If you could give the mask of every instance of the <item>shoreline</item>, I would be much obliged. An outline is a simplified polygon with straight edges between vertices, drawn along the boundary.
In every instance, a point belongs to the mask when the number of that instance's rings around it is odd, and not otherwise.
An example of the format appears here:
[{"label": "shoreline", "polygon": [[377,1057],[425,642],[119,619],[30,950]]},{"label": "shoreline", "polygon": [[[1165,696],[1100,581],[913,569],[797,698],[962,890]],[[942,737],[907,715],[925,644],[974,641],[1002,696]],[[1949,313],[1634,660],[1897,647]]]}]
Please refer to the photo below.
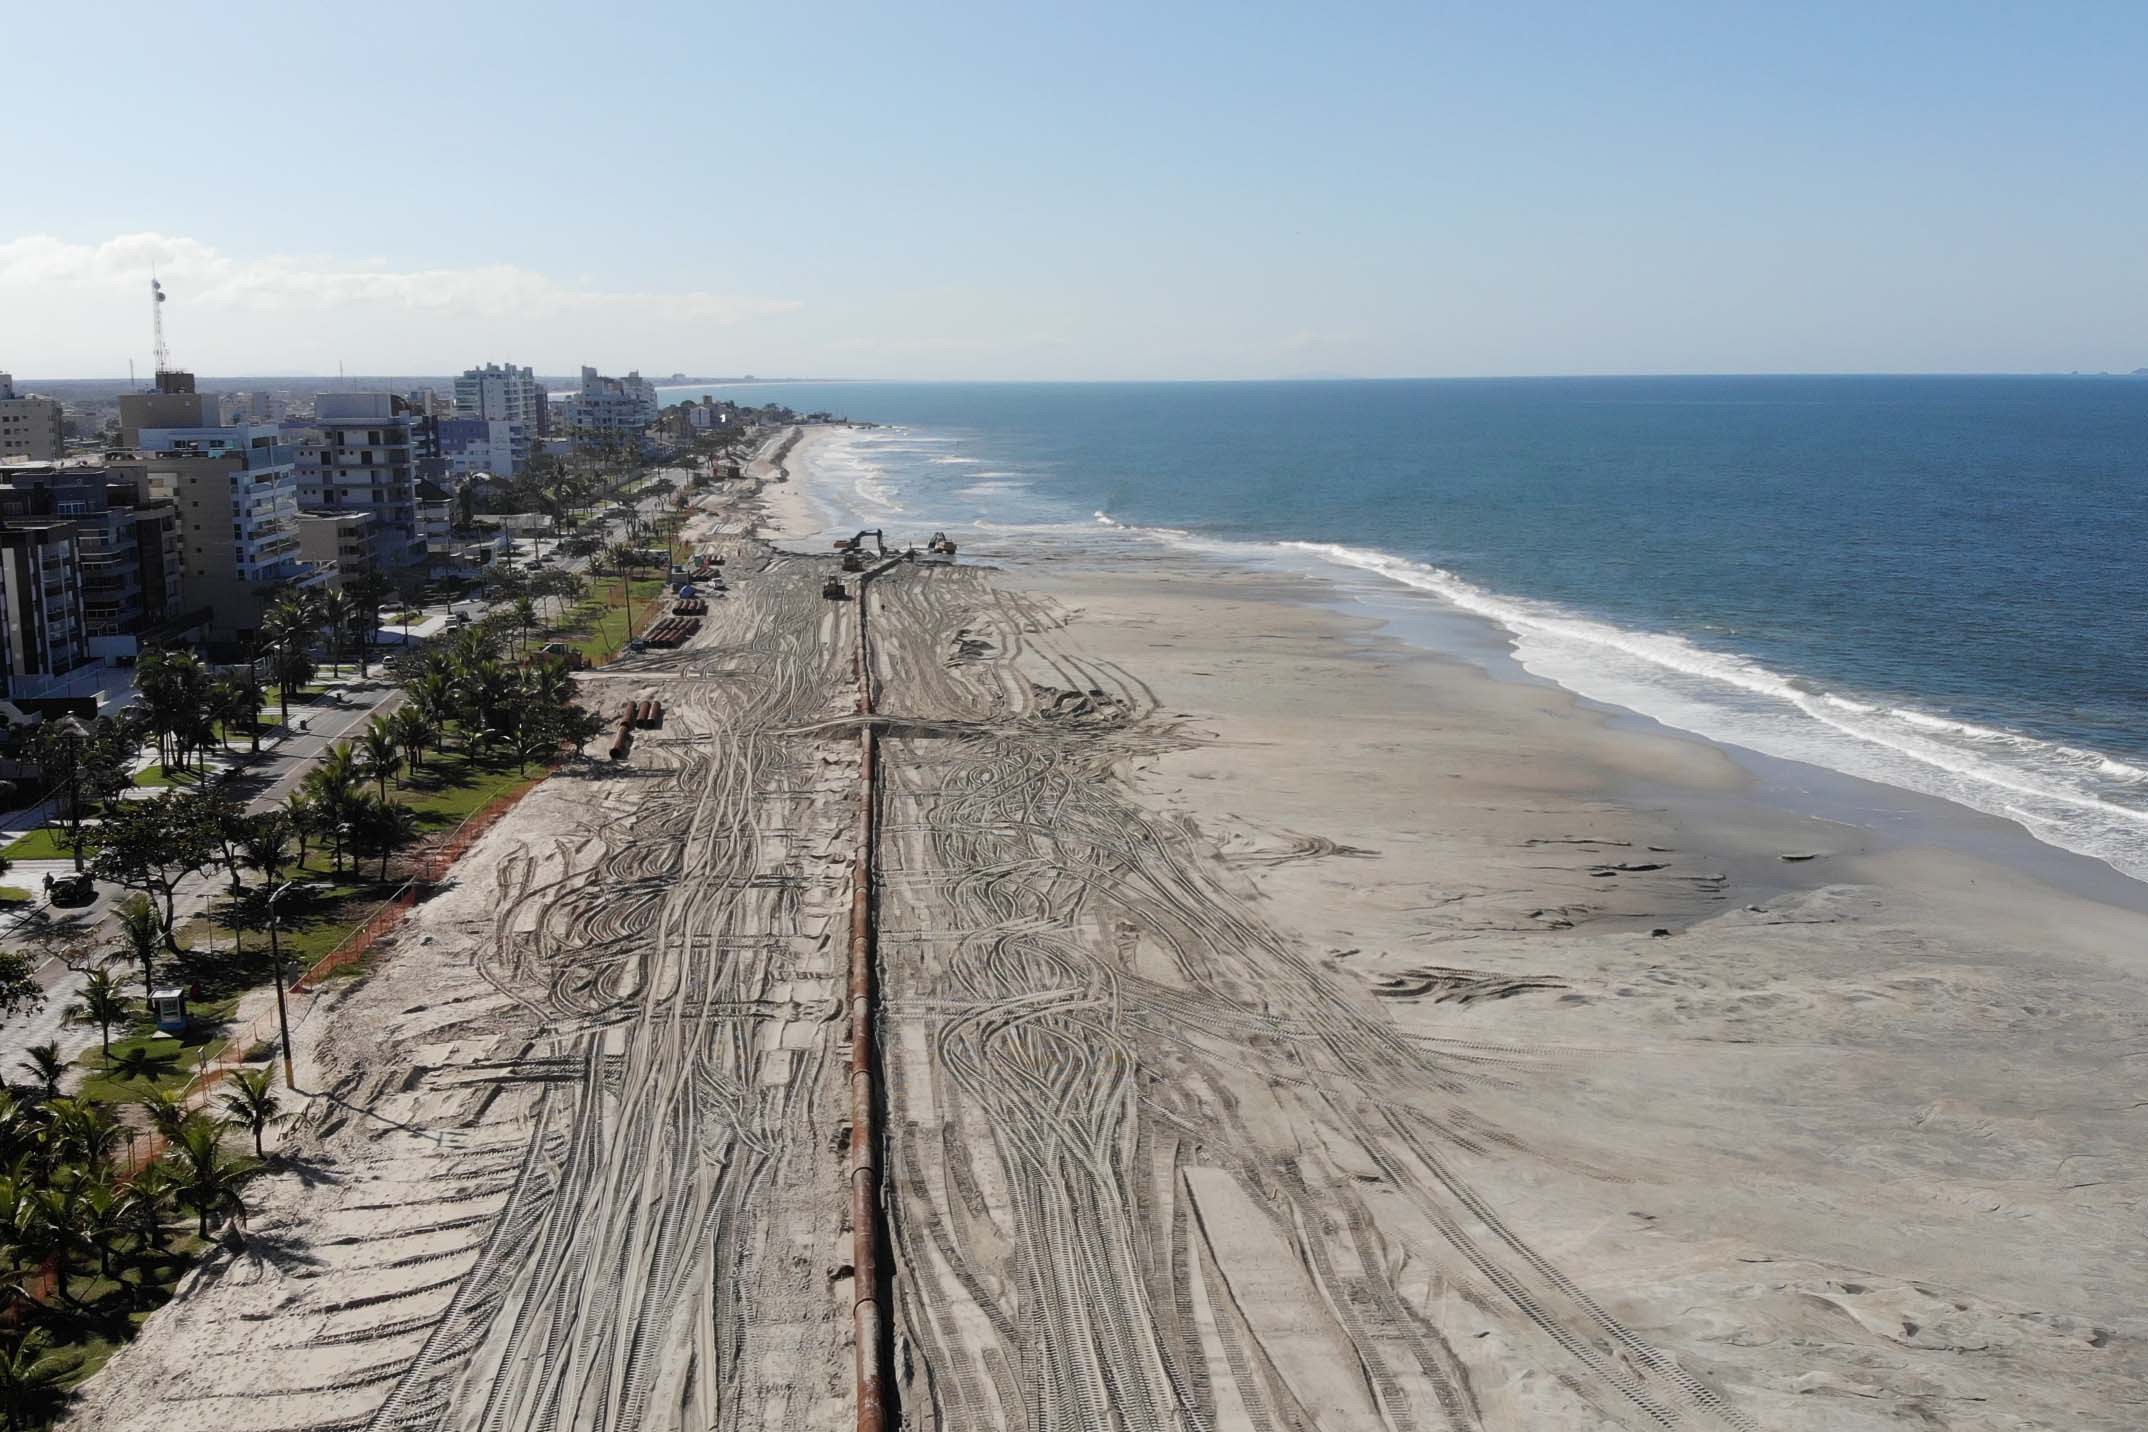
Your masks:
[{"label": "shoreline", "polygon": [[[1815,820],[1764,807],[1729,756],[1685,735],[1634,730],[1562,690],[1423,655],[1358,614],[1307,601],[1308,581],[1155,550],[1120,559],[894,564],[871,589],[878,711],[873,885],[884,1200],[901,1415],[915,1429],[1093,1424],[1105,1404],[1134,1426],[1250,1427],[1264,1406],[1334,1432],[1447,1422],[1491,1432],[1689,1429],[2119,1428],[2148,1392],[2137,1212],[2148,1164],[2113,1055],[2148,1047],[2147,920],[1942,851],[1815,854]],[[694,514],[690,540],[723,548],[729,588],[685,649],[631,656],[579,679],[592,704],[660,698],[666,714],[618,760],[573,763],[495,824],[293,1040],[308,1096],[235,1230],[86,1389],[70,1426],[352,1426],[408,1420],[595,1426],[623,1385],[650,1428],[771,1422],[824,1432],[850,1425],[854,1277],[842,932],[858,905],[857,606],[821,597],[832,562],[808,456],[772,482],[780,436]],[[1669,793],[1731,813],[1719,829]]]},{"label": "shoreline", "polygon": [[[1107,669],[1134,673],[1186,739],[1128,765],[1134,796],[1209,848],[1250,902],[1344,987],[1368,989],[1404,1037],[1514,1060],[1514,1083],[1468,1102],[1518,1141],[1468,1163],[1521,1229],[1681,1366],[1703,1370],[1764,1426],[1821,1430],[1890,1426],[1907,1406],[1944,1407],[1947,1426],[1998,1428],[2041,1419],[2085,1426],[2148,1391],[2148,1330],[2127,1213],[2148,1181],[2136,1120],[2108,1087],[2112,1057],[2148,1037],[2148,924],[2127,877],[1987,817],[1922,796],[1935,823],[1971,822],[2104,884],[2094,896],[1965,850],[1850,826],[1768,800],[1767,778],[1717,742],[1628,715],[1538,678],[1510,680],[1465,656],[1426,652],[1302,576],[1239,569],[1165,547],[1125,554],[1019,549],[1003,532],[970,560],[1003,560],[995,580],[1043,602],[1039,621]],[[1599,1426],[1537,1388],[1514,1347],[1458,1350],[1474,1387],[1506,1411],[1487,1426]],[[1894,790],[1840,775],[1839,790],[1899,809]],[[813,485],[811,443],[799,449],[794,487]]]},{"label": "shoreline", "polygon": [[[1224,564],[1308,576],[1343,603],[1364,605],[1392,618],[1406,640],[1440,653],[1492,651],[1495,668],[1548,680],[1605,705],[1756,757],[1755,768],[1788,761],[1831,775],[1816,783],[1848,795],[1825,814],[1870,811],[1877,803],[1831,777],[1838,775],[1906,794],[1907,825],[1930,830],[1933,800],[2021,827],[2037,845],[2099,861],[2148,890],[2148,812],[2138,804],[2148,768],[2127,741],[2102,742],[2065,721],[2013,724],[1986,701],[1924,700],[1881,679],[1799,675],[1834,669],[1825,632],[1810,632],[1805,658],[1750,656],[1735,636],[1707,639],[1682,625],[1591,615],[1586,600],[1564,605],[1489,586],[1397,553],[1421,549],[1411,541],[1383,542],[1375,527],[1326,531],[1335,541],[1307,541],[1220,509],[1228,536],[1114,519],[1113,488],[1065,469],[1063,447],[1012,441],[992,427],[972,431],[944,411],[940,424],[825,437],[832,504],[875,522],[931,519],[980,555],[1055,550],[1114,556],[1130,548],[1161,546],[1207,555]],[[2032,853],[2000,852],[2083,890],[2094,880]],[[1980,829],[1961,843],[1966,851],[1995,851],[1991,837]]]},{"label": "shoreline", "polygon": [[[1767,805],[1783,816],[1851,827],[1868,854],[1936,848],[2015,871],[2077,897],[2148,915],[2148,876],[2131,874],[2101,857],[2041,838],[2024,818],[1991,814],[1962,801],[1709,735],[1574,688],[1524,666],[1515,651],[1520,636],[1496,617],[1457,606],[1438,594],[1349,569],[1316,572],[1256,544],[1214,541],[1179,549],[1161,541],[1103,548],[1083,530],[1036,532],[1006,527],[981,533],[976,553],[1004,558],[1020,569],[1093,560],[1104,566],[1183,558],[1197,567],[1268,577],[1296,588],[1296,599],[1344,618],[1369,622],[1364,641],[1389,643],[1409,657],[1468,666],[1495,680],[1560,692],[1616,729],[1697,745],[1727,758],[1745,777],[1741,789],[1699,801],[1681,795],[1697,817],[1735,826],[1739,812],[1699,808],[1749,801]],[[808,429],[791,463],[798,480],[789,485],[773,531],[784,537],[819,538],[846,527],[834,498],[817,497],[813,459],[840,428]],[[1659,801],[1663,793],[1638,784],[1628,794],[1643,805]],[[1129,536],[1154,535],[1112,524],[1111,529]]]}]

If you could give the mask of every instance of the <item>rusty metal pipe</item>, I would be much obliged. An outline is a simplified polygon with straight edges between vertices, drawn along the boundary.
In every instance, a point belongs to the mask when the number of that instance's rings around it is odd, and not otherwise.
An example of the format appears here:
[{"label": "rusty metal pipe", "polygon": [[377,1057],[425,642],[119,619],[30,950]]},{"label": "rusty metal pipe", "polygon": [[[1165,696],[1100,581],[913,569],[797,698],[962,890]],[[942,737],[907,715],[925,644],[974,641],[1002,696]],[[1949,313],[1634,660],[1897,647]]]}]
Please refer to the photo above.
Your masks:
[{"label": "rusty metal pipe", "polygon": [[[849,988],[850,1004],[852,1122],[850,1149],[850,1215],[853,1231],[853,1319],[857,1432],[884,1432],[890,1423],[883,1351],[887,1335],[885,1305],[887,1291],[880,1263],[880,1191],[878,1159],[878,1077],[873,1018],[875,967],[872,890],[874,885],[877,734],[868,720],[860,733],[860,803],[853,877]],[[870,718],[875,705],[869,644],[866,588],[886,565],[862,575],[858,585],[856,665],[859,713]]]}]

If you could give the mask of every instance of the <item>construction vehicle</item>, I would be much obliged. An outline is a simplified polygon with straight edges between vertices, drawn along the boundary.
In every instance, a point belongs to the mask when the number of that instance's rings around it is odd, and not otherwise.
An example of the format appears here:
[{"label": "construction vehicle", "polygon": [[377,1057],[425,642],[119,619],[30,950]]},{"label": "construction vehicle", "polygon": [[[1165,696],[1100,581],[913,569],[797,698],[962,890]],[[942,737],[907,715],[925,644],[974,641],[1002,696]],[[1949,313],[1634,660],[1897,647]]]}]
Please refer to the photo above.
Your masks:
[{"label": "construction vehicle", "polygon": [[830,576],[824,584],[822,590],[822,595],[827,599],[840,601],[847,599],[847,591],[839,576]]},{"label": "construction vehicle", "polygon": [[954,556],[956,552],[956,544],[946,536],[945,532],[934,532],[928,544],[928,551],[950,557]]},{"label": "construction vehicle", "polygon": [[858,551],[853,549],[844,551],[840,563],[842,571],[854,573],[864,571],[864,559]]},{"label": "construction vehicle", "polygon": [[884,557],[887,550],[882,530],[878,529],[861,529],[854,537],[847,539],[840,539],[833,544],[836,550],[846,552],[863,552],[863,539],[868,536],[874,539],[878,554]]}]

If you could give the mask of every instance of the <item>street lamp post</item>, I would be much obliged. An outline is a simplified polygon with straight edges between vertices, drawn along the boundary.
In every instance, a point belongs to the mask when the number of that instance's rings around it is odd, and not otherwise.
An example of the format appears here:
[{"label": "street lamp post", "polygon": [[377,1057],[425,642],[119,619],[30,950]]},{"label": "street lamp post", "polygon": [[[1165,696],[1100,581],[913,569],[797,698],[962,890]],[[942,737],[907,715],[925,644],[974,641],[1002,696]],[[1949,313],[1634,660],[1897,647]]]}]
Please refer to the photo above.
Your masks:
[{"label": "street lamp post", "polygon": [[278,941],[279,920],[276,905],[277,900],[291,889],[296,882],[288,881],[268,895],[267,903],[268,923],[285,1075],[287,1088],[295,1088],[295,1075],[285,990],[285,972]]},{"label": "street lamp post", "polygon": [[69,714],[58,721],[56,729],[66,741],[69,754],[69,809],[72,834],[71,843],[75,872],[78,876],[83,873],[84,865],[81,849],[81,812],[79,796],[79,769],[81,744],[91,733],[76,716]]}]

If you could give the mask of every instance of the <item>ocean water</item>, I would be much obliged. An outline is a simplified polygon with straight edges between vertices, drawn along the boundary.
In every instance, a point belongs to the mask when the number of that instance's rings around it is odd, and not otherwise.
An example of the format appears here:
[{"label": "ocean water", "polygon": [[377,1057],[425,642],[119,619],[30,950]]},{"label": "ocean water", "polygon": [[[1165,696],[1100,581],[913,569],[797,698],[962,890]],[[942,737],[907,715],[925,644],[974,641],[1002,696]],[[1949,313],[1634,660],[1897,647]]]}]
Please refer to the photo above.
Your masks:
[{"label": "ocean water", "polygon": [[1501,624],[1524,668],[1582,694],[1727,743],[1936,796],[2017,821],[2039,838],[2148,880],[2148,381],[2052,378],[1760,377],[1199,384],[777,384],[665,391],[666,401],[704,390],[890,425],[845,436],[831,457],[833,526],[886,524],[907,534],[942,528],[973,545],[1018,539],[1170,544],[1327,577],[1343,592],[1415,591]]}]

